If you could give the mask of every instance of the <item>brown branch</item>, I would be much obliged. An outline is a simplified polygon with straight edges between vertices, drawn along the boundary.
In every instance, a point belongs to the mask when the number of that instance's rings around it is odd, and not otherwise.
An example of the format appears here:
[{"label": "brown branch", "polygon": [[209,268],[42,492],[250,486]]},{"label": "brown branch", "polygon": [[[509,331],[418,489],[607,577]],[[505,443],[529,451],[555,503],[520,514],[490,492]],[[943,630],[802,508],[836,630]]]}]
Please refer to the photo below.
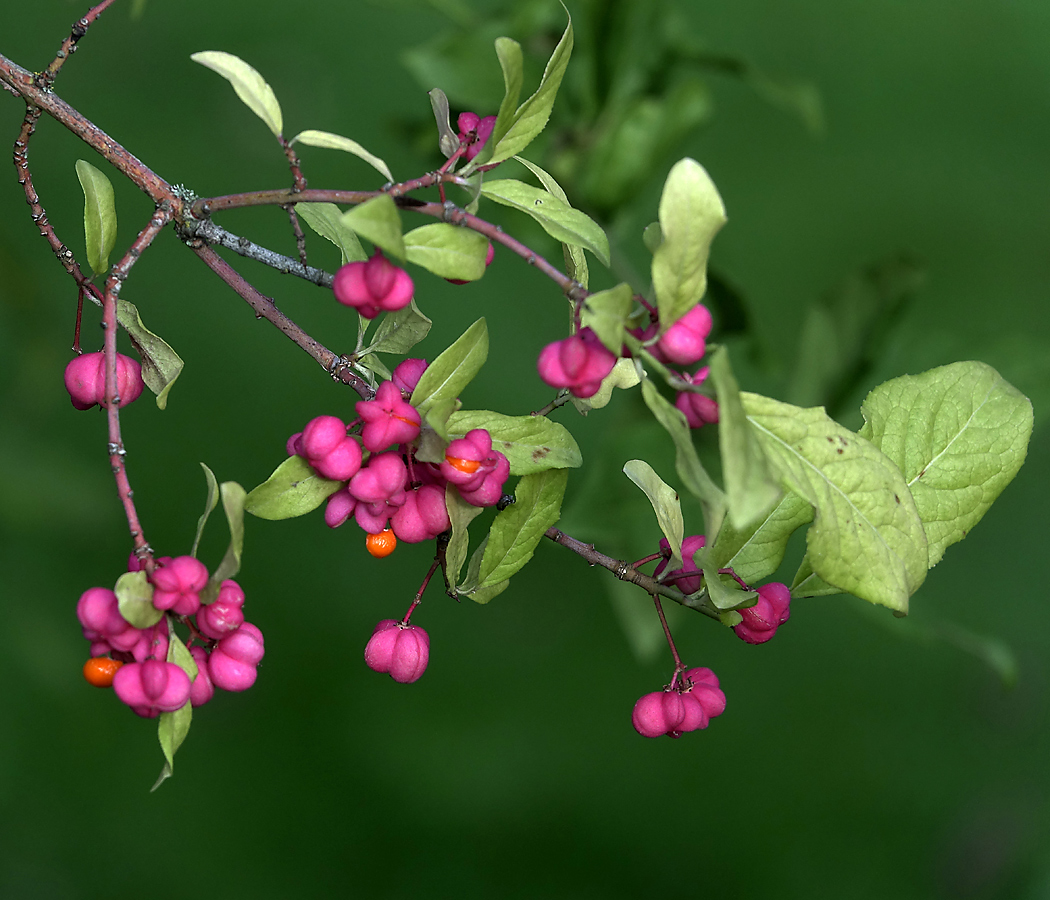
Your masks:
[{"label": "brown branch", "polygon": [[36,79],[38,86],[49,91],[59,71],[66,61],[76,50],[78,41],[84,36],[90,26],[115,0],[103,0],[72,26],[71,33],[63,42],[54,59],[45,70],[38,75]]}]

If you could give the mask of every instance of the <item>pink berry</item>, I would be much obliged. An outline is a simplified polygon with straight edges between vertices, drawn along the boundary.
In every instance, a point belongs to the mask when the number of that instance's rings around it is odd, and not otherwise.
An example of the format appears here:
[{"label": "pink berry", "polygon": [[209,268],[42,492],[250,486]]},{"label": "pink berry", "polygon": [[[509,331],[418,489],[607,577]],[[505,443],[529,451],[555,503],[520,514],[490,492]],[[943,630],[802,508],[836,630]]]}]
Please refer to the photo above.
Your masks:
[{"label": "pink berry", "polygon": [[446,505],[444,488],[433,485],[424,485],[417,490],[407,492],[404,503],[391,517],[391,526],[398,540],[411,543],[434,539],[451,527]]},{"label": "pink berry", "polygon": [[465,112],[460,114],[457,120],[458,134],[461,144],[466,146],[465,156],[468,161],[472,160],[480,152],[491,135],[496,122],[497,116],[488,116],[481,118],[472,112]]},{"label": "pink berry", "polygon": [[197,629],[207,637],[217,640],[238,629],[244,622],[243,606],[244,602],[244,592],[234,580],[224,580],[216,600],[210,604],[201,606],[196,616]]},{"label": "pink berry", "polygon": [[[70,361],[65,370],[64,381],[74,406],[78,409],[86,409],[97,404],[107,406],[105,394],[105,360],[103,351],[83,354]],[[118,353],[116,358],[117,370],[116,389],[120,407],[124,407],[139,397],[144,387],[140,362]]]},{"label": "pink berry", "polygon": [[420,433],[420,415],[403,397],[401,391],[393,381],[384,381],[379,388],[374,400],[356,402],[355,409],[364,422],[361,435],[362,442],[366,449],[374,453],[382,452],[390,447],[414,440]]},{"label": "pink berry", "polygon": [[194,646],[189,648],[191,654],[198,667],[197,677],[192,681],[190,695],[191,704],[195,708],[203,705],[210,701],[214,695],[215,689],[208,671],[208,655],[205,649],[199,646]]},{"label": "pink berry", "polygon": [[398,683],[412,683],[419,679],[426,669],[429,658],[429,637],[424,629],[417,626],[403,624],[394,620],[382,620],[377,625],[365,649],[365,660],[367,665],[376,672],[387,673]]},{"label": "pink berry", "polygon": [[616,362],[616,356],[603,345],[592,330],[588,327],[582,329],[576,334],[548,345],[541,351],[537,364],[540,377],[549,385],[556,388],[566,388],[577,397],[586,398],[596,394],[603,379],[608,376]]},{"label": "pink berry", "polygon": [[787,621],[790,616],[790,590],[783,583],[769,583],[756,588],[759,596],[755,604],[749,608],[738,610],[744,620],[733,629],[736,635],[746,642],[753,644],[764,643],[773,637],[780,625]]},{"label": "pink berry", "polygon": [[406,398],[410,397],[427,367],[427,363],[425,359],[410,358],[402,361],[392,372],[391,379]]},{"label": "pink berry", "polygon": [[676,691],[661,691],[644,695],[636,702],[632,715],[632,721],[636,731],[643,736],[652,738],[664,735],[677,729],[685,718],[686,710],[681,697]]},{"label": "pink berry", "polygon": [[200,607],[199,593],[208,583],[208,572],[203,563],[191,556],[181,556],[171,560],[165,565],[156,567],[151,580],[154,586],[153,604],[157,609],[170,610],[179,615],[194,615]]},{"label": "pink berry", "polygon": [[666,362],[686,366],[699,360],[706,354],[706,339],[712,328],[711,314],[703,304],[698,304],[672,324],[661,336],[655,346],[654,355]]},{"label": "pink berry", "polygon": [[[703,576],[693,558],[695,553],[706,544],[703,534],[685,537],[682,547],[683,566],[668,573],[668,577],[660,578],[670,561],[666,558],[661,561],[654,570],[654,576],[662,581],[675,587],[688,595],[701,589]],[[661,549],[667,552],[670,548],[666,539],[661,539],[660,544]]]},{"label": "pink berry", "polygon": [[398,310],[410,304],[414,291],[413,281],[407,272],[389,262],[378,248],[369,260],[347,263],[338,270],[333,281],[333,291],[338,302],[353,307],[366,319],[375,318],[380,312]]},{"label": "pink berry", "polygon": [[113,688],[119,699],[141,716],[154,717],[161,712],[171,712],[184,706],[190,696],[191,684],[188,675],[176,664],[153,659],[148,659],[141,663],[127,663],[114,675]]}]

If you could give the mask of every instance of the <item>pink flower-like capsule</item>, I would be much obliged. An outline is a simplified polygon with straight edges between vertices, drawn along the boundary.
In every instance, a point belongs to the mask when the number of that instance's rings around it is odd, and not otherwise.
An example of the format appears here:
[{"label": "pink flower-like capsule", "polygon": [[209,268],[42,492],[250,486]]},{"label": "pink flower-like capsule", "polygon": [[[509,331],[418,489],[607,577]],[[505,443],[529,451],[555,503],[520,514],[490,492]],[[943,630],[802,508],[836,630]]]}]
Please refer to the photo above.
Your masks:
[{"label": "pink flower-like capsule", "polygon": [[370,458],[367,465],[354,475],[349,484],[349,492],[355,498],[366,503],[376,503],[387,501],[399,506],[405,501],[403,496],[408,480],[408,471],[404,461],[398,453],[392,451],[374,455]]},{"label": "pink flower-like capsule", "polygon": [[171,712],[181,708],[190,699],[191,685],[189,677],[178,664],[148,658],[145,662],[128,663],[121,667],[114,677],[113,688],[119,699],[140,716],[152,718],[163,712]]},{"label": "pink flower-like capsule", "polygon": [[676,691],[660,691],[644,695],[635,704],[632,715],[632,722],[636,731],[643,736],[653,738],[678,730],[686,716],[686,707],[680,694]]},{"label": "pink flower-like capsule", "polygon": [[540,377],[551,387],[568,389],[575,397],[586,398],[592,396],[599,390],[602,380],[609,375],[617,359],[600,341],[591,328],[586,327],[574,335],[546,346],[539,355],[537,366]]},{"label": "pink flower-like capsule", "polygon": [[118,598],[112,590],[96,586],[84,592],[77,603],[77,616],[87,639],[93,640],[97,637],[124,631],[128,625],[119,612]]},{"label": "pink flower-like capsule", "polygon": [[368,401],[360,401],[355,404],[355,409],[364,422],[361,437],[364,447],[371,452],[379,453],[394,445],[410,442],[418,436],[420,431],[420,416],[417,410],[404,399],[398,386],[392,381],[385,381],[379,386],[375,399]]},{"label": "pink flower-like capsule", "polygon": [[426,359],[410,358],[404,360],[393,369],[391,379],[406,399],[410,397],[427,367]]},{"label": "pink flower-like capsule", "polygon": [[354,308],[366,319],[371,319],[384,311],[396,311],[408,305],[413,297],[414,289],[412,280],[406,271],[389,262],[378,248],[369,260],[347,263],[338,270],[333,280],[333,291],[338,302]]},{"label": "pink flower-like capsule", "polygon": [[[319,416],[307,423],[298,439],[297,451],[322,477],[337,481],[347,481],[360,470],[362,459],[362,449],[356,440],[348,436],[345,423],[335,416]],[[293,446],[290,438],[288,446]]]},{"label": "pink flower-like capsule", "polygon": [[196,616],[197,629],[207,637],[217,640],[238,629],[244,622],[243,606],[245,600],[243,591],[234,580],[223,580],[217,598],[210,604],[201,606]]},{"label": "pink flower-like capsule", "polygon": [[190,701],[194,708],[204,705],[211,700],[214,695],[215,689],[208,671],[208,653],[202,646],[195,646],[188,648],[198,668],[197,677],[191,682]]},{"label": "pink flower-like capsule", "polygon": [[400,542],[412,543],[434,539],[451,527],[445,501],[445,492],[443,488],[433,485],[423,485],[417,490],[407,492],[404,503],[390,519],[390,523],[395,535]]},{"label": "pink flower-like capsule", "polygon": [[[670,572],[667,578],[661,580],[689,595],[701,589],[703,574],[693,559],[695,553],[705,545],[705,539],[703,535],[694,535],[684,538],[682,546],[683,566]],[[654,570],[654,577],[659,579],[670,560],[665,558],[661,560]],[[663,551],[669,551],[669,544],[666,539],[660,539],[660,546]],[[672,580],[670,576],[683,576]]]},{"label": "pink flower-like capsule", "polygon": [[[684,415],[690,428],[696,429],[708,424],[713,424],[719,422],[719,411],[717,401],[710,396],[694,392],[684,391],[677,394],[675,405]],[[701,367],[693,376],[686,375],[684,379],[695,385],[703,383],[709,375],[709,367]]]},{"label": "pink flower-like capsule", "polygon": [[[102,351],[83,354],[70,361],[65,370],[64,381],[74,407],[81,410],[87,409],[97,404],[105,408],[107,404],[105,397],[105,359]],[[137,399],[144,389],[140,362],[118,353],[116,358],[118,407],[122,408]]]},{"label": "pink flower-like capsule", "polygon": [[155,625],[136,631],[137,639],[129,651],[136,662],[142,663],[148,659],[161,660],[167,660],[169,645],[168,622],[163,618]]},{"label": "pink flower-like capsule", "polygon": [[672,324],[660,337],[651,352],[664,362],[686,366],[698,361],[706,354],[706,340],[712,328],[711,314],[703,304],[698,304]]},{"label": "pink flower-like capsule", "polygon": [[748,643],[755,644],[764,643],[773,637],[780,626],[790,618],[790,589],[782,583],[769,583],[756,588],[759,598],[752,607],[738,610],[744,620],[733,629],[737,636]]},{"label": "pink flower-like capsule", "polygon": [[496,122],[497,116],[487,116],[483,118],[472,112],[463,112],[457,118],[458,135],[461,145],[466,147],[465,156],[468,161],[473,160],[482,149],[491,135]]},{"label": "pink flower-like capsule", "polygon": [[329,528],[336,528],[345,523],[354,512],[358,501],[351,495],[347,486],[329,496],[326,505],[325,514],[325,521]]},{"label": "pink flower-like capsule", "polygon": [[496,505],[501,495],[503,486],[509,476],[509,462],[504,454],[492,449],[492,441],[489,432],[484,429],[473,429],[462,438],[453,440],[446,449],[445,457],[440,466],[440,473],[448,481],[454,484],[465,501],[479,507]]},{"label": "pink flower-like capsule", "polygon": [[262,632],[250,622],[244,622],[238,629],[220,640],[212,650],[208,659],[208,670],[212,683],[217,687],[227,691],[238,692],[246,690],[254,684],[257,676],[257,665],[264,655],[264,642]]},{"label": "pink flower-like capsule", "polygon": [[159,610],[170,610],[179,615],[194,615],[200,607],[199,592],[204,589],[208,581],[208,572],[203,563],[191,556],[182,556],[173,559],[165,565],[156,568],[151,579],[154,586],[153,605]]},{"label": "pink flower-like capsule", "polygon": [[366,663],[374,672],[387,673],[398,683],[412,683],[419,679],[425,671],[429,660],[429,637],[425,630],[417,626],[403,624],[394,620],[382,620],[377,625],[366,647],[364,655]]},{"label": "pink flower-like capsule", "polygon": [[710,668],[698,667],[687,670],[684,675],[686,683],[692,681],[692,685],[682,696],[692,696],[701,706],[705,714],[709,718],[717,717],[725,711],[726,699],[724,693],[720,688],[718,679]]}]

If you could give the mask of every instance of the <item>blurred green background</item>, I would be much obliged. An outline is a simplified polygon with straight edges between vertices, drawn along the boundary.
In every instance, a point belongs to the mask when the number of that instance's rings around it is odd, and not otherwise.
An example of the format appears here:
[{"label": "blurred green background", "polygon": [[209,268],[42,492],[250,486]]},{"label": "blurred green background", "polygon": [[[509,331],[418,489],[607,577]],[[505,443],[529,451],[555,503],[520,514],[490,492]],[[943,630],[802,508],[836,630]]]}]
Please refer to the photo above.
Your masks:
[{"label": "blurred green background", "polygon": [[[105,461],[103,416],[73,411],[61,383],[73,329],[75,289],[34,230],[13,171],[0,179],[0,547],[5,652],[0,658],[0,898],[86,898],[134,895],[449,897],[1050,898],[1047,560],[1050,230],[1050,6],[1035,0],[814,0],[657,4],[570,2],[578,46],[543,161],[568,176],[571,198],[610,224],[622,271],[646,271],[639,229],[654,218],[661,180],[675,156],[694,155],[713,175],[731,216],[712,253],[726,295],[743,301],[720,308],[731,336],[742,387],[788,396],[809,305],[865,266],[904,252],[921,261],[924,281],[894,319],[837,414],[853,427],[864,391],[886,378],[965,358],[988,361],[1034,400],[1037,426],[1025,467],[968,541],[950,550],[914,599],[907,621],[845,596],[801,601],[775,641],[754,649],[697,615],[676,616],[678,642],[689,663],[714,667],[728,696],[728,712],[706,731],[674,741],[640,739],[629,726],[633,701],[668,680],[667,653],[635,654],[643,639],[620,625],[646,610],[644,594],[610,603],[610,578],[551,545],[488,607],[453,603],[433,590],[415,618],[432,635],[432,664],[420,683],[404,687],[366,670],[360,654],[375,620],[402,614],[429,563],[428,546],[405,546],[385,562],[367,556],[357,529],[327,530],[318,514],[282,523],[249,520],[243,575],[248,617],[266,633],[267,655],[250,693],[220,696],[199,712],[170,782],[148,793],[162,762],[153,727],[80,678],[86,651],[73,610],[83,589],[114,583],[130,547]],[[269,134],[217,76],[188,60],[194,50],[227,49],[263,71],[284,105],[287,134],[314,127],[353,136],[407,178],[438,166],[423,77],[507,32],[524,42],[534,81],[563,23],[557,4],[518,4],[514,17],[456,4],[150,0],[140,21],[119,3],[95,25],[57,83],[57,92],[164,176],[208,195],[284,185],[288,174]],[[164,413],[145,398],[122,417],[136,499],[152,545],[165,555],[187,553],[205,493],[198,460],[251,488],[281,460],[285,438],[318,413],[347,414],[353,398],[228,291],[167,232],[137,266],[123,294],[187,362]],[[420,274],[416,299],[436,325],[419,352],[431,359],[481,313],[497,350],[464,402],[520,414],[550,399],[533,368],[538,347],[564,333],[564,303],[538,274],[500,252],[483,282],[459,289]],[[645,457],[672,479],[671,451],[627,396],[586,419],[562,409],[592,468],[570,479],[565,526],[615,552],[641,557],[656,542],[655,525],[618,470],[629,457]],[[48,119],[30,147],[37,186],[58,233],[82,256],[82,197],[73,162],[105,163]],[[84,4],[42,0],[3,15],[0,51],[29,69],[44,67]],[[309,331],[338,351],[352,349],[354,324],[318,289],[239,261],[235,264]],[[370,168],[336,152],[303,148],[311,187],[376,187]],[[474,92],[494,113],[502,88],[495,56],[488,50],[446,85],[457,112]],[[293,245],[277,209],[224,215],[221,224],[290,253]],[[615,192],[596,155],[616,121],[636,126]],[[115,178],[122,247],[149,216],[149,201]],[[1021,673],[1012,691],[977,655],[1000,653],[1008,642]],[[491,215],[558,258],[539,230],[498,209]],[[201,552],[213,567],[225,549],[224,525],[214,519]],[[0,95],[0,126],[13,142],[23,104]],[[827,127],[817,133],[813,96],[799,81],[818,87]],[[313,238],[314,261],[334,267],[334,249]],[[98,313],[86,311],[86,345],[92,350]]]}]

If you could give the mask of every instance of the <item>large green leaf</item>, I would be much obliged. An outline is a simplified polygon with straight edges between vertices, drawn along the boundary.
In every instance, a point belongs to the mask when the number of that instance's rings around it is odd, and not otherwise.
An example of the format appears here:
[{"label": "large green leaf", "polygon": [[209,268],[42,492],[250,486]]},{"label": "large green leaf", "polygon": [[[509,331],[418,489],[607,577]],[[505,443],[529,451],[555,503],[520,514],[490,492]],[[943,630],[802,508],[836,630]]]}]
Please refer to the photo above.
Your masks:
[{"label": "large green leaf", "polygon": [[524,476],[518,482],[515,492],[516,502],[498,514],[489,533],[480,568],[478,588],[495,587],[506,581],[532,558],[535,548],[548,528],[558,521],[568,475],[565,470],[553,469]]},{"label": "large green leaf", "polygon": [[1016,474],[1024,461],[1034,422],[1031,402],[991,367],[981,362],[959,362],[917,375],[899,377],[876,387],[861,405],[866,424],[860,432],[899,466],[911,491],[929,542],[929,566],[938,563],[947,547],[965,537]]},{"label": "large green leaf", "polygon": [[89,264],[96,275],[104,274],[109,268],[109,255],[115,245],[117,224],[112,184],[102,172],[84,160],[78,160],[75,167],[85,198],[84,222],[87,257]]},{"label": "large green leaf", "polygon": [[693,159],[684,158],[673,166],[664,185],[659,207],[659,221],[662,239],[653,256],[652,276],[662,330],[666,329],[695,305],[706,292],[708,255],[712,241],[726,221],[725,207],[717,190],[705,169]]},{"label": "large green leaf", "polygon": [[130,302],[120,299],[117,305],[117,320],[125,329],[137,351],[141,361],[143,381],[155,395],[158,408],[165,409],[169,392],[184,367],[183,360],[165,341],[151,331],[143,324],[138,309]]},{"label": "large green leaf", "polygon": [[440,222],[419,227],[406,233],[403,238],[408,261],[424,268],[442,278],[469,281],[476,281],[484,275],[486,268],[485,261],[489,245],[487,238],[472,230]]},{"label": "large green leaf", "polygon": [[475,428],[488,430],[493,442],[493,448],[507,456],[512,476],[525,475],[557,468],[576,468],[582,464],[582,457],[576,441],[565,427],[542,416],[524,416],[514,417],[484,410],[465,410],[450,414],[447,426],[450,439],[460,438]]},{"label": "large green leaf", "polygon": [[268,479],[248,493],[244,502],[244,511],[262,519],[277,520],[305,515],[318,507],[332,494],[343,486],[343,482],[329,480],[318,475],[305,459],[297,455],[288,458],[277,467]]},{"label": "large green leaf", "polygon": [[908,599],[925,579],[928,558],[927,541],[915,503],[899,468],[877,447],[828,418],[821,407],[804,409],[753,394],[740,394],[744,409],[765,451],[770,466],[784,488],[798,494],[815,508],[815,520],[807,535],[807,558],[815,573],[827,583],[859,597],[904,613],[908,608]]},{"label": "large green leaf", "polygon": [[395,202],[389,194],[380,194],[342,213],[340,221],[359,235],[403,262],[406,258],[406,250],[402,234],[400,218]]},{"label": "large green leaf", "polygon": [[777,505],[764,516],[743,529],[735,529],[728,517],[723,523],[709,556],[711,564],[716,568],[731,568],[748,584],[756,583],[775,572],[782,562],[789,538],[800,527],[812,521],[815,509],[805,500],[795,493],[788,493]]},{"label": "large green leaf", "polygon": [[607,267],[610,261],[608,239],[601,227],[587,215],[545,190],[533,187],[515,179],[500,179],[483,182],[481,190],[482,194],[495,202],[525,212],[537,221],[549,235],[560,241],[581,246],[592,252]]},{"label": "large green leaf", "polygon": [[190,59],[215,71],[230,82],[238,96],[256,115],[260,117],[275,136],[280,137],[283,129],[283,120],[281,108],[271,87],[253,67],[235,55],[220,51],[204,51],[191,54]]},{"label": "large green leaf", "polygon": [[782,492],[770,473],[761,444],[746,418],[737,383],[732,371],[726,349],[720,346],[710,357],[710,377],[716,388],[719,407],[719,421],[718,434],[724,481],[728,504],[728,517],[735,529],[742,530],[765,515],[780,499]]},{"label": "large green leaf", "polygon": [[413,392],[410,403],[423,415],[437,402],[456,399],[478,372],[488,357],[488,333],[485,319],[481,318],[475,322],[450,346],[444,351],[427,367]]}]

